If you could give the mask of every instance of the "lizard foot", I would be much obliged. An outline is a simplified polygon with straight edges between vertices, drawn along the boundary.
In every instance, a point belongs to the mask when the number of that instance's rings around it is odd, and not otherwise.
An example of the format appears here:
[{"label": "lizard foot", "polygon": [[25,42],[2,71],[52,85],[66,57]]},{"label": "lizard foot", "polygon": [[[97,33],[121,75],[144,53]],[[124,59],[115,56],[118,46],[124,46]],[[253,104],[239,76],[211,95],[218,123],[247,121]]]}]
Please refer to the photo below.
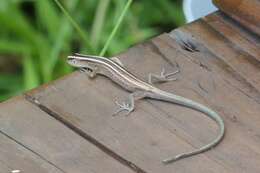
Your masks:
[{"label": "lizard foot", "polygon": [[175,77],[171,77],[180,72],[180,70],[179,69],[175,71],[170,73],[166,73],[165,69],[163,68],[160,74],[160,75],[153,74],[149,74],[148,79],[148,81],[150,84],[162,82],[174,81],[178,79]]},{"label": "lizard foot", "polygon": [[129,115],[133,110],[134,112],[135,106],[135,101],[139,100],[145,97],[146,97],[146,92],[141,91],[137,91],[129,95],[128,100],[124,102],[120,104],[121,103],[116,102],[116,103],[119,107],[119,109],[112,115],[114,116],[119,113],[123,111],[126,111],[126,114],[124,115]]},{"label": "lizard foot", "polygon": [[119,107],[120,108],[116,111],[115,112],[113,115],[114,116],[121,112],[126,111],[126,114],[124,115],[128,115],[134,110],[134,106],[130,103],[128,102],[124,102],[120,104],[120,103],[116,101],[116,103]]}]

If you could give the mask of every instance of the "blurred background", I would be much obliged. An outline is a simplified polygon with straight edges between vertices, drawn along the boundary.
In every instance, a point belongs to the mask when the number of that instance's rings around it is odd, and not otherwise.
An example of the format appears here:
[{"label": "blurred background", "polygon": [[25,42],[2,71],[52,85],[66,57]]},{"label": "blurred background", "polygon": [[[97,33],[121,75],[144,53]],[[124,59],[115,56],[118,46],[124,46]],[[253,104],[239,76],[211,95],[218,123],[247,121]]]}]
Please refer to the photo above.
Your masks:
[{"label": "blurred background", "polygon": [[[71,23],[58,6],[53,0],[0,0],[0,98],[0,102],[10,97],[55,79],[73,71],[71,67],[66,64],[66,56],[76,52],[92,54],[98,54],[104,45],[124,8],[127,0],[60,0],[61,3],[79,25],[88,38],[84,40],[71,24]],[[110,56],[120,53],[135,44],[141,42],[157,35],[163,32],[168,32],[177,27],[185,23],[181,0],[134,0],[129,9],[116,35],[111,42],[105,55]]]}]

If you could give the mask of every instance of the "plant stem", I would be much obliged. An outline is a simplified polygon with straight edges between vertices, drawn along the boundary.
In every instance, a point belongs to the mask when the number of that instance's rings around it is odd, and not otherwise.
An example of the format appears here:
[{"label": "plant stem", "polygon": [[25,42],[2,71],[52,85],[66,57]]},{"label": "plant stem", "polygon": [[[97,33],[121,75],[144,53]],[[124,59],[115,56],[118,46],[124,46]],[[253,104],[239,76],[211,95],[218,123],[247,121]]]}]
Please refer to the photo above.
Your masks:
[{"label": "plant stem", "polygon": [[76,30],[85,43],[86,47],[87,45],[87,50],[91,52],[94,52],[94,50],[92,46],[89,42],[90,39],[88,37],[80,27],[76,21],[72,18],[68,12],[62,5],[58,0],[54,0],[55,2],[62,11],[64,14],[68,19],[73,26]]},{"label": "plant stem", "polygon": [[97,49],[99,45],[100,37],[102,35],[101,32],[104,25],[104,21],[107,9],[109,5],[110,1],[111,0],[99,0],[99,3],[96,11],[94,20],[91,32],[91,43],[92,43],[94,48]]},{"label": "plant stem", "polygon": [[116,24],[108,38],[108,39],[105,44],[99,55],[100,56],[104,56],[107,50],[107,49],[115,35],[119,27],[122,22],[123,19],[125,15],[133,0],[128,0],[120,16],[119,17],[119,18]]},{"label": "plant stem", "polygon": [[[49,61],[48,65],[46,62],[46,64],[48,68],[47,73],[48,71],[48,80],[51,80],[53,77],[53,73],[55,66],[58,62],[59,58],[59,55],[63,49],[64,46],[67,41],[67,38],[71,38],[73,28],[70,24],[70,23],[66,18],[64,15],[61,20],[60,18],[60,23],[59,28],[56,28],[57,32],[55,39],[54,37],[54,42],[52,47],[49,53]],[[78,4],[78,0],[73,0],[75,1],[68,1],[71,3],[68,3],[67,7],[70,11],[75,9],[76,5]]]}]

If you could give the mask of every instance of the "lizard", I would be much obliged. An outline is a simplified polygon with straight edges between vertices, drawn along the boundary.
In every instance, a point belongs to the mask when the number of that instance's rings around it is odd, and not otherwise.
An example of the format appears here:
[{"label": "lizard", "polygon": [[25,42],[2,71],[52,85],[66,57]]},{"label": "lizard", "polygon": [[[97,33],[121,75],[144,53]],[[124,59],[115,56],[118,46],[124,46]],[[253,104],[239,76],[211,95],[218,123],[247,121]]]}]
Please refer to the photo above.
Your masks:
[{"label": "lizard", "polygon": [[219,127],[219,132],[216,138],[209,143],[199,148],[189,152],[179,154],[173,157],[168,158],[161,161],[166,164],[185,158],[202,153],[206,151],[211,149],[221,142],[224,136],[225,132],[225,127],[223,119],[216,112],[204,105],[181,96],[168,92],[162,90],[150,84],[152,82],[152,78],[156,78],[162,81],[174,80],[176,79],[168,79],[167,76],[169,75],[165,75],[165,71],[162,72],[160,76],[153,75],[149,75],[149,83],[143,81],[139,79],[134,75],[125,69],[118,60],[120,59],[114,58],[110,59],[105,57],[89,55],[75,54],[68,57],[67,62],[74,67],[82,69],[90,78],[94,78],[97,74],[105,76],[109,78],[116,83],[131,93],[127,101],[122,104],[117,103],[119,106],[119,110],[116,112],[126,111],[128,115],[130,112],[134,111],[135,105],[135,101],[140,99],[147,98],[162,101],[173,103],[179,105],[196,110],[206,115],[217,123]]}]

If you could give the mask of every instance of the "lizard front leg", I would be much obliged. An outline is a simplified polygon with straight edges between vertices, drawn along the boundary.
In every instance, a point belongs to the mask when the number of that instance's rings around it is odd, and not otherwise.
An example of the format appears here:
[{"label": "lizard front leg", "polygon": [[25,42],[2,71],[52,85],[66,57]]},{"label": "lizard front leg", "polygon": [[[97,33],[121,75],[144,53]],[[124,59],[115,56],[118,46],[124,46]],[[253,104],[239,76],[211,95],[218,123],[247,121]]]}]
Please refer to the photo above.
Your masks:
[{"label": "lizard front leg", "polygon": [[93,78],[95,78],[97,74],[98,70],[97,66],[96,68],[95,66],[94,68],[90,70],[91,69],[85,68],[80,68],[80,72],[85,73],[86,73],[88,77]]},{"label": "lizard front leg", "polygon": [[137,91],[135,92],[130,94],[126,101],[121,103],[120,103],[116,101],[116,103],[119,107],[117,111],[114,111],[116,112],[112,115],[114,116],[120,113],[121,112],[126,111],[126,114],[124,115],[129,115],[133,110],[134,112],[135,106],[135,101],[142,99],[147,96],[145,91]]}]

